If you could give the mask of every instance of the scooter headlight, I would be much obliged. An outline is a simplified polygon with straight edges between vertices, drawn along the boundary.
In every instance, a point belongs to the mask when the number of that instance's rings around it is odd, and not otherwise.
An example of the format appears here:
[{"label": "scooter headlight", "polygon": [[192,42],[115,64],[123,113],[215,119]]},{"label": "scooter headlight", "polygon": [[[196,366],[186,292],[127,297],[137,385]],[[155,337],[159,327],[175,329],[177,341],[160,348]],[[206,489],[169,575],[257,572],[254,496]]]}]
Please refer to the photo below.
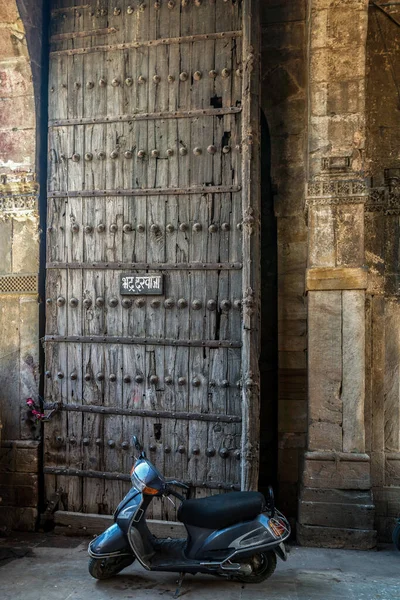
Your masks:
[{"label": "scooter headlight", "polygon": [[137,490],[146,495],[156,495],[160,492],[157,489],[147,486],[146,483],[141,480],[135,472],[135,466],[133,466],[130,473],[131,480],[132,484]]}]

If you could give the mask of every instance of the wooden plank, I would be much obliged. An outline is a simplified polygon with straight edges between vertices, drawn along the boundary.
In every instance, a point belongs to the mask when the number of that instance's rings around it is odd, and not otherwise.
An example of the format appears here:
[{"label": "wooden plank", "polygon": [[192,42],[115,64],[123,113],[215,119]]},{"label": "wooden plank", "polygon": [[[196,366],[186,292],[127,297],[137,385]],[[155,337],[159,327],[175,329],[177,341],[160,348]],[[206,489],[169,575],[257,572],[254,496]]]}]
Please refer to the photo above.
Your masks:
[{"label": "wooden plank", "polygon": [[317,267],[306,270],[306,287],[307,291],[329,290],[362,290],[367,288],[367,283],[368,273],[366,269],[362,268],[338,267]]},{"label": "wooden plank", "polygon": [[[96,374],[102,371],[103,365],[103,351],[101,345],[82,346],[82,364],[80,377],[82,378],[82,404],[86,406],[96,405],[101,406],[103,402],[102,385],[96,378]],[[103,469],[104,446],[103,419],[99,414],[83,414],[82,431],[82,459],[83,469]],[[85,478],[82,484],[83,497],[82,508],[83,512],[97,512],[104,513],[107,503],[104,493],[105,484],[103,480]]]},{"label": "wooden plank", "polygon": [[[124,403],[123,396],[123,378],[118,376],[123,358],[123,347],[114,345],[103,349],[104,364],[102,372],[104,376],[103,385],[104,394],[103,398],[103,406],[111,408],[123,408]],[[124,467],[123,460],[123,451],[121,445],[124,438],[124,419],[122,415],[109,414],[103,418],[104,456],[102,465],[105,471],[114,472],[122,472]],[[109,510],[114,511],[126,491],[126,486],[121,481],[111,482],[106,481],[105,484],[105,494],[108,500]]]},{"label": "wooden plank", "polygon": [[[68,370],[65,375],[67,401],[74,399],[77,403],[82,403],[82,347],[80,343],[68,345],[67,350],[67,366]],[[83,460],[81,446],[81,434],[85,415],[77,413],[69,412],[67,416],[66,446],[67,452],[67,465],[76,468],[83,468]],[[73,511],[78,511],[82,509],[83,499],[82,481],[76,481],[70,480],[68,487],[68,508]]]},{"label": "wooden plank", "polygon": [[[54,514],[54,522],[56,526],[56,533],[63,533],[67,535],[98,535],[113,524],[114,521],[112,515],[101,515],[95,514],[64,511],[56,511]],[[154,520],[148,520],[147,523],[152,534],[158,537],[185,538],[186,534],[184,525],[178,522],[173,522]]]}]

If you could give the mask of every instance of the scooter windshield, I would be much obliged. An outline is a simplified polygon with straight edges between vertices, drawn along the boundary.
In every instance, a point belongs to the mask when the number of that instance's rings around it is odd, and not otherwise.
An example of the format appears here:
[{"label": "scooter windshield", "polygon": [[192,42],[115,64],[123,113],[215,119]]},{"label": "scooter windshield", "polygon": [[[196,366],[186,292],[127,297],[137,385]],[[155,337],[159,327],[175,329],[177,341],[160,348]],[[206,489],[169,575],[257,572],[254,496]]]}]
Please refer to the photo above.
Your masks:
[{"label": "scooter windshield", "polygon": [[164,478],[155,466],[145,459],[139,459],[135,465],[131,475],[132,484],[141,491],[145,488],[148,488],[162,492],[165,486],[165,480]]}]

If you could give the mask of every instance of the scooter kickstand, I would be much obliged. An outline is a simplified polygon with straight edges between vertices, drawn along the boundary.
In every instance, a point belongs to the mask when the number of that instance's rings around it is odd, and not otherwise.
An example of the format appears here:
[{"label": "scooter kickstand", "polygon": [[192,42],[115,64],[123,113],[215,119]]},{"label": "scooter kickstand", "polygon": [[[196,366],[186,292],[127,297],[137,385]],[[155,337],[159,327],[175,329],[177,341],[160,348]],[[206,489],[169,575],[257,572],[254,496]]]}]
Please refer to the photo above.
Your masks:
[{"label": "scooter kickstand", "polygon": [[181,592],[181,589],[183,581],[185,574],[184,572],[181,572],[179,578],[177,582],[177,587],[175,591],[175,593],[173,597],[175,599],[179,597]]}]

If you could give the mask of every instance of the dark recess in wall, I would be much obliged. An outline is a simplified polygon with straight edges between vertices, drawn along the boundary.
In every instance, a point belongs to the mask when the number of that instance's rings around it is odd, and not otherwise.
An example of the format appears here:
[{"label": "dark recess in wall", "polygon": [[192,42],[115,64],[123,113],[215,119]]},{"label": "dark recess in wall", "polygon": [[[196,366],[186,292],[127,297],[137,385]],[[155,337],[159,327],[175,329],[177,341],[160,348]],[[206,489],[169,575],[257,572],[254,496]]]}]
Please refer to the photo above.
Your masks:
[{"label": "dark recess in wall", "polygon": [[270,174],[271,166],[271,145],[268,124],[264,114],[261,110],[261,283],[261,346],[260,369],[261,390],[260,429],[260,464],[259,485],[260,491],[265,491],[268,485],[272,485],[276,492],[277,480],[277,426],[278,386],[277,373],[278,369],[277,328],[277,233],[276,218],[274,214],[273,198]]}]

